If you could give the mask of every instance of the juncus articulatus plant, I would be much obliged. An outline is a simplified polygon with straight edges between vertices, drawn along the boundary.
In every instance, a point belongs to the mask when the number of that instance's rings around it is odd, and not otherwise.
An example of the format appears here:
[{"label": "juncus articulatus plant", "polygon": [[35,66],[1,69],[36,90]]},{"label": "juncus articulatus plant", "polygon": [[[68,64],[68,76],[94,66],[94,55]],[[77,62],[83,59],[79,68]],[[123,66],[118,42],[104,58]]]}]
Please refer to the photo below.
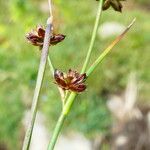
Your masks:
[{"label": "juncus articulatus plant", "polygon": [[124,32],[115,39],[97,58],[89,68],[87,68],[89,64],[89,60],[90,60],[97,32],[101,15],[104,10],[106,10],[111,7],[116,11],[121,12],[123,7],[122,2],[123,0],[97,0],[98,6],[95,23],[94,26],[92,34],[91,39],[85,60],[82,68],[81,73],[75,70],[68,68],[68,72],[63,72],[60,70],[55,68],[51,61],[50,57],[48,55],[49,51],[49,47],[54,46],[60,43],[65,39],[65,35],[59,33],[55,34],[53,32],[53,18],[51,4],[51,0],[48,0],[48,2],[50,10],[50,16],[47,21],[47,24],[46,29],[40,25],[37,26],[36,29],[31,30],[31,32],[27,33],[26,36],[28,42],[35,46],[38,46],[41,50],[41,58],[39,68],[36,85],[32,104],[31,111],[31,117],[29,121],[29,125],[27,129],[23,145],[22,150],[28,150],[30,145],[32,134],[34,124],[37,111],[37,107],[39,99],[40,92],[42,87],[42,83],[44,75],[46,63],[48,58],[48,63],[50,67],[53,76],[54,82],[58,88],[61,97],[62,103],[62,110],[59,118],[54,130],[48,146],[48,150],[53,150],[64,122],[67,116],[71,109],[71,107],[78,94],[83,92],[88,88],[86,84],[86,81],[91,75],[96,68],[109,53],[112,49],[124,36],[131,27],[135,21],[135,19],[128,25]]}]

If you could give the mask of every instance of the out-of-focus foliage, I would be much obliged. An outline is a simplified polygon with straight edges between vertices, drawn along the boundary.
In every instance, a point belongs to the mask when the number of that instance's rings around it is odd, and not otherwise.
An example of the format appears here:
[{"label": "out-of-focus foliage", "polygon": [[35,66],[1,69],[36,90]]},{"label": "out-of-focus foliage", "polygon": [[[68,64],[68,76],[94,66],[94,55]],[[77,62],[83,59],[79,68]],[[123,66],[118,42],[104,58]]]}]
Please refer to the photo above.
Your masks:
[{"label": "out-of-focus foliage", "polygon": [[[106,100],[105,96],[108,94],[121,92],[125,88],[128,76],[130,72],[134,71],[138,74],[139,90],[139,102],[146,103],[147,105],[150,96],[149,89],[150,78],[149,59],[150,59],[149,46],[150,37],[148,32],[150,23],[148,10],[145,10],[136,3],[137,8],[125,8],[122,14],[117,13],[110,9],[109,11],[105,11],[102,16],[101,23],[112,21],[116,21],[126,25],[135,17],[137,17],[137,22],[124,39],[114,48],[112,52],[93,74],[88,81],[88,88],[86,92],[78,96],[66,124],[65,128],[75,130],[79,130],[89,136],[94,136],[95,134],[108,132],[111,124],[111,118],[109,112],[106,107]],[[31,100],[33,95],[40,55],[40,51],[36,48],[26,42],[25,33],[33,28],[38,24],[42,24],[44,25],[48,15],[47,4],[41,0],[7,0],[9,1],[0,0],[0,6],[2,6],[0,10],[0,93],[0,143],[3,142],[9,147],[19,148],[21,142],[18,142],[22,133],[21,122],[25,109],[30,108]],[[55,13],[55,22],[57,27],[54,31],[67,35],[65,41],[50,49],[50,54],[56,68],[66,71],[70,68],[80,70],[87,50],[91,35],[97,6],[97,2],[89,0],[85,2],[77,0],[76,1],[66,0],[67,2],[61,0],[57,0],[54,7]],[[61,109],[61,103],[56,86],[53,82],[48,67],[47,70],[40,101],[39,109],[43,111],[47,116],[48,125],[52,129],[57,119]],[[98,35],[96,41],[93,53],[91,63],[114,38],[113,36],[103,41]],[[130,3],[128,0],[127,3],[130,7]]]},{"label": "out-of-focus foliage", "polygon": [[140,3],[141,4],[149,4],[150,6],[150,1],[148,0],[134,0],[135,3],[136,1]]},{"label": "out-of-focus foliage", "polygon": [[[92,138],[93,137],[99,133],[104,133],[109,132],[109,129],[111,125],[111,119],[110,114],[107,108],[106,107],[106,99],[102,98],[101,97],[92,95],[92,93],[88,94],[79,95],[77,100],[76,100],[71,112],[66,121],[64,126],[67,127],[63,130],[68,131],[69,131],[73,129],[84,133],[87,136]],[[55,124],[54,120],[57,118],[61,108],[60,107],[60,101],[56,95],[53,95],[53,93],[50,93],[50,98],[56,100],[57,102],[52,101],[52,102],[47,101],[45,105],[44,103],[43,109],[44,108],[47,115],[51,117],[49,117],[50,126],[51,130],[53,128]],[[54,107],[49,107],[50,105]]]}]

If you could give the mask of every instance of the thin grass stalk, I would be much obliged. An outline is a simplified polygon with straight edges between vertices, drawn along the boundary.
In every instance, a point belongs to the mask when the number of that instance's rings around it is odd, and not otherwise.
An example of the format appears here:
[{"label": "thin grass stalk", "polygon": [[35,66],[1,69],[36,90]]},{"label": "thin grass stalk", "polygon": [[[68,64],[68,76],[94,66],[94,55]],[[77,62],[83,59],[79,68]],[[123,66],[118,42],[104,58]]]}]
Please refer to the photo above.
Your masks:
[{"label": "thin grass stalk", "polygon": [[[55,69],[50,58],[50,56],[48,56],[48,64],[53,78],[54,74],[54,71]],[[65,97],[66,97],[64,92],[63,89],[62,90],[59,86],[58,89],[58,90],[60,94],[63,106],[64,106]]]},{"label": "thin grass stalk", "polygon": [[53,150],[55,146],[57,140],[60,132],[62,128],[64,122],[70,109],[69,109],[71,106],[77,94],[77,93],[72,92],[69,96],[67,102],[64,106],[63,110],[58,120],[56,125],[52,136],[50,142],[48,146],[48,149],[46,150]]},{"label": "thin grass stalk", "polygon": [[48,56],[48,62],[52,76],[54,75],[54,67],[51,61],[50,56]]},{"label": "thin grass stalk", "polygon": [[32,134],[34,124],[36,116],[38,103],[39,99],[39,97],[43,81],[47,59],[49,49],[50,37],[49,35],[51,35],[51,30],[52,26],[51,19],[48,19],[47,23],[46,32],[44,40],[44,44],[42,49],[40,63],[38,71],[37,82],[36,80],[36,85],[33,98],[32,103],[31,110],[31,114],[29,123],[27,129],[24,140],[22,150],[28,150],[30,145]]},{"label": "thin grass stalk", "polygon": [[48,150],[53,150],[57,140],[59,134],[61,129],[62,129],[62,127],[66,117],[62,112],[55,127],[54,131],[53,136],[50,143],[48,147]]}]

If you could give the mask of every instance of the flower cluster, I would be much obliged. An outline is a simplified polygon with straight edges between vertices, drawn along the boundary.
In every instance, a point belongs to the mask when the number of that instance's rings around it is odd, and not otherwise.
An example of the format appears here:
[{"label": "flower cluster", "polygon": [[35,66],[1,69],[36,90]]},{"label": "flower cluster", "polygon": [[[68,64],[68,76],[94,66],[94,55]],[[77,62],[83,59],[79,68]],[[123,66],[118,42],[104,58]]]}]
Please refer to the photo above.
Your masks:
[{"label": "flower cluster", "polygon": [[68,90],[76,92],[83,92],[86,88],[85,82],[84,84],[86,78],[86,74],[84,73],[85,74],[80,74],[77,72],[70,69],[69,69],[68,73],[64,73],[58,70],[55,70],[54,75],[55,80],[57,85],[63,89],[64,90]]},{"label": "flower cluster", "polygon": [[[38,25],[36,29],[31,31],[32,32],[27,33],[26,36],[27,40],[32,44],[36,46],[42,47],[44,42],[45,30],[42,26]],[[50,46],[53,45],[55,45],[60,42],[64,40],[65,39],[65,35],[61,34],[54,34],[50,36]]]},{"label": "flower cluster", "polygon": [[[85,90],[86,89],[86,85],[84,83],[86,78],[86,74],[80,74],[77,72],[70,69],[68,72],[69,73],[64,73],[56,69],[54,73],[55,83],[64,90],[68,90],[76,92],[81,92]],[[32,32],[27,33],[26,37],[28,41],[29,42],[33,45],[37,46],[42,47],[44,43],[45,31],[45,29],[41,26],[37,26],[37,28],[36,29],[31,31]],[[65,35],[61,34],[52,34],[54,35],[50,36],[50,44],[48,45],[55,45],[60,42],[64,40],[65,39]]]},{"label": "flower cluster", "polygon": [[[126,1],[124,0],[104,0],[103,9],[103,10],[107,10],[110,6],[111,7],[116,11],[122,12],[120,11],[122,11],[122,7],[123,7],[121,3],[121,1]],[[100,0],[96,0],[98,1]]]}]

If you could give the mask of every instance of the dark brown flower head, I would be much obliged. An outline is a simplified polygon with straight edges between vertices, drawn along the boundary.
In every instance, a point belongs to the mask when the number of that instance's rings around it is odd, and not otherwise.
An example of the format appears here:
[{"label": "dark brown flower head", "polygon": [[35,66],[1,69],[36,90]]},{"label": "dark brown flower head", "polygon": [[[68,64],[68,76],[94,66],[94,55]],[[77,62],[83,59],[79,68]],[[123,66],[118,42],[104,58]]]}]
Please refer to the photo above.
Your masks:
[{"label": "dark brown flower head", "polygon": [[[121,1],[126,1],[124,0],[104,0],[103,9],[103,10],[107,10],[110,6],[111,7],[116,11],[122,12],[122,7],[123,7],[121,3]],[[100,0],[96,0],[98,1]]]},{"label": "dark brown flower head", "polygon": [[55,80],[57,85],[63,89],[64,90],[70,90],[76,92],[83,92],[86,88],[85,82],[84,84],[86,78],[86,74],[84,73],[85,74],[80,74],[77,72],[70,69],[69,69],[68,73],[64,73],[58,70],[55,70],[54,75]]},{"label": "dark brown flower head", "polygon": [[[38,46],[42,47],[44,42],[45,30],[42,26],[39,26],[35,29],[37,30],[32,30],[31,32],[27,33],[26,37],[28,41],[32,44],[36,46]],[[53,45],[55,45],[60,42],[64,40],[65,39],[65,35],[61,34],[53,34],[50,38],[50,46]]]}]

